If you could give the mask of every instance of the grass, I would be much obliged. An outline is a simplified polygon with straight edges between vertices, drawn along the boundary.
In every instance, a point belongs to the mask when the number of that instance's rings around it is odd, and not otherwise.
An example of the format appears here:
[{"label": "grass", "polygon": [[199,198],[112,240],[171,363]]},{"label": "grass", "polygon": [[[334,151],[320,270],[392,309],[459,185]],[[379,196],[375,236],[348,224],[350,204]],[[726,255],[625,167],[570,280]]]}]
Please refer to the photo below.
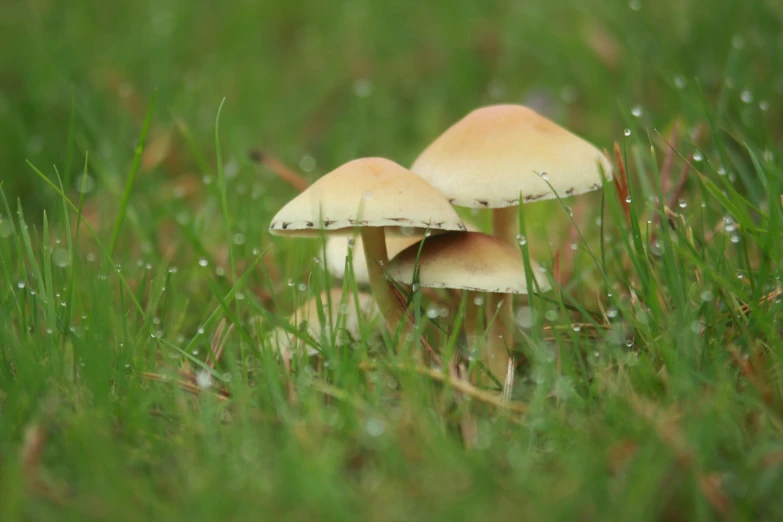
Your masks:
[{"label": "grass", "polygon": [[[783,518],[783,357],[781,279],[783,256],[782,8],[775,2],[691,1],[432,2],[408,6],[387,2],[205,2],[107,3],[79,1],[63,5],[45,0],[5,6],[0,28],[10,43],[0,49],[0,196],[0,520],[446,520],[774,520]],[[532,298],[535,323],[515,349],[523,354],[510,404],[430,369],[417,368],[410,354],[396,355],[368,323],[350,350],[338,348],[334,334],[311,338],[285,320],[299,304],[336,285],[318,260],[320,241],[273,238],[266,229],[273,214],[297,192],[279,174],[285,166],[309,182],[355,156],[384,155],[406,164],[443,129],[475,106],[497,102],[525,102],[607,150],[627,168],[627,183],[608,183],[601,193],[524,207],[525,257],[545,265],[558,291]],[[448,352],[458,344],[463,300],[445,318],[443,308],[417,292],[418,317],[434,348]],[[290,374],[274,356],[268,332],[283,326],[322,351],[319,364],[295,359]],[[251,149],[261,149],[265,167],[249,159]],[[463,213],[484,227],[487,215]],[[223,345],[218,365],[209,353]]]}]

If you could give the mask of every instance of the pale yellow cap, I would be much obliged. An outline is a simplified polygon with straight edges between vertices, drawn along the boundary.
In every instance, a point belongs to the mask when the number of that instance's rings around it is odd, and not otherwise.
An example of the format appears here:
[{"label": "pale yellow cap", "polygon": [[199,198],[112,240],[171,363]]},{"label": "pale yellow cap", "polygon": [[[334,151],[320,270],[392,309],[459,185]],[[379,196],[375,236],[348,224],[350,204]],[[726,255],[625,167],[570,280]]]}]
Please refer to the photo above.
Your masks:
[{"label": "pale yellow cap", "polygon": [[382,227],[390,226],[452,230],[465,230],[465,226],[454,209],[439,191],[418,176],[401,166],[387,159],[379,158],[364,158],[351,161],[322,177],[306,190],[283,207],[272,220],[269,231],[276,235],[317,235],[317,230],[350,232],[353,227]]},{"label": "pale yellow cap", "polygon": [[476,109],[448,129],[425,150],[410,169],[440,190],[454,205],[475,208],[500,208],[518,205],[521,192],[524,203],[555,198],[554,190],[561,199],[599,189],[602,185],[601,168],[607,180],[612,180],[612,167],[600,150],[588,142],[524,106],[516,105],[496,105]]},{"label": "pale yellow cap", "polygon": [[[388,276],[396,281],[406,284],[412,284],[417,258],[419,265],[419,284],[423,287],[460,289],[484,292],[527,294],[528,292],[522,255],[518,248],[490,235],[476,232],[450,232],[443,234],[429,237],[425,239],[419,256],[420,243],[415,244],[402,251],[390,261],[387,271]],[[551,288],[539,265],[531,261],[533,274],[542,292]]]}]

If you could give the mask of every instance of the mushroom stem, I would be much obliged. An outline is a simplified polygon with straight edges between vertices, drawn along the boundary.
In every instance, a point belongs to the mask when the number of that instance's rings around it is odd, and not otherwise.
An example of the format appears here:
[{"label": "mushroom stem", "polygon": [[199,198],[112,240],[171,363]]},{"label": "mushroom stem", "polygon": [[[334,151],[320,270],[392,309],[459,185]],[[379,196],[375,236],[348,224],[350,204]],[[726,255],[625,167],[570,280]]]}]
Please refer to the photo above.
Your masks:
[{"label": "mushroom stem", "polygon": [[[490,294],[487,307],[489,318],[494,315],[500,305],[500,310],[494,322],[490,333],[488,337],[487,352],[492,373],[500,382],[504,382],[509,359],[507,354],[506,343],[513,344],[513,294]],[[518,247],[518,209],[516,205],[511,207],[497,208],[493,209],[493,235],[514,246]]]},{"label": "mushroom stem", "polygon": [[487,312],[487,322],[490,326],[487,336],[487,341],[485,350],[487,366],[494,377],[502,384],[505,380],[507,372],[509,359],[507,344],[513,344],[513,334],[511,318],[511,314],[508,315],[508,322],[504,322],[504,312],[510,311],[512,294],[490,293],[486,308]]},{"label": "mushroom stem", "polygon": [[493,209],[493,235],[513,245],[517,245],[518,215],[518,206],[510,206],[512,207],[497,208]]},{"label": "mushroom stem", "polygon": [[480,310],[476,299],[480,297],[480,293],[475,291],[466,291],[466,303],[463,321],[463,329],[466,337],[467,349],[471,353],[479,349],[477,342],[480,334],[479,327],[479,317]]},{"label": "mushroom stem", "polygon": [[369,277],[369,282],[373,296],[390,332],[394,333],[404,316],[404,312],[394,296],[391,285],[384,276],[384,267],[388,262],[385,234],[383,227],[362,227],[360,230]]}]

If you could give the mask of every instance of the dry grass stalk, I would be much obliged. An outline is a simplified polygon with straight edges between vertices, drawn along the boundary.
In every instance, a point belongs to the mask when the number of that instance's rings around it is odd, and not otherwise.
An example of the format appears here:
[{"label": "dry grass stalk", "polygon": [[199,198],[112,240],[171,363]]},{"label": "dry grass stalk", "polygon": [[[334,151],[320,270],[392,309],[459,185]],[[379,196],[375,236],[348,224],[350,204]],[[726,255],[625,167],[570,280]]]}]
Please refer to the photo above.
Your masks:
[{"label": "dry grass stalk", "polygon": [[255,149],[249,152],[250,159],[262,165],[278,176],[282,180],[287,183],[299,192],[306,190],[310,183],[302,176],[293,169],[289,167],[276,157],[268,153]]}]

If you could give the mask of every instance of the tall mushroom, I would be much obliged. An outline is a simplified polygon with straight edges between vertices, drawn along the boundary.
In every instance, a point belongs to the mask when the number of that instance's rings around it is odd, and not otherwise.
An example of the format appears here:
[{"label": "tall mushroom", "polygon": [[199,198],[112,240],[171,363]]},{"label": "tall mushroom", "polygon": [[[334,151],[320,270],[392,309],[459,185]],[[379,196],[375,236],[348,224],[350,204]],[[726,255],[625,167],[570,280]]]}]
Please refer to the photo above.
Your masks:
[{"label": "tall mushroom", "polygon": [[438,191],[421,178],[394,162],[384,158],[363,158],[348,162],[322,177],[281,209],[274,217],[270,225],[270,233],[277,235],[316,237],[321,230],[328,234],[351,234],[354,228],[359,227],[363,242],[371,290],[388,327],[393,333],[396,329],[405,312],[396,300],[392,288],[383,275],[384,266],[388,261],[384,227],[400,226],[418,229],[465,230],[465,226],[454,209]]},{"label": "tall mushroom", "polygon": [[[410,169],[437,188],[456,206],[493,209],[493,233],[509,243],[517,245],[517,208],[518,204],[582,194],[600,188],[602,184],[601,172],[608,181],[612,178],[611,164],[595,146],[528,108],[520,105],[495,105],[476,109],[448,129],[421,153]],[[504,298],[500,317],[504,335],[511,332],[512,304],[510,295]]]},{"label": "tall mushroom", "polygon": [[[450,232],[445,234],[428,237],[420,244],[414,244],[401,252],[391,260],[387,272],[389,277],[401,283],[412,284],[417,265],[419,270],[419,281],[420,287],[461,289],[468,291],[466,312],[464,320],[465,332],[469,347],[474,350],[479,335],[477,298],[479,293],[485,292],[503,294],[528,294],[528,288],[520,251],[497,237],[477,232]],[[505,342],[490,335],[485,352],[485,361],[492,374],[502,383],[507,372],[508,360]],[[534,271],[539,287],[544,291],[549,289],[549,284],[534,263]]]}]

